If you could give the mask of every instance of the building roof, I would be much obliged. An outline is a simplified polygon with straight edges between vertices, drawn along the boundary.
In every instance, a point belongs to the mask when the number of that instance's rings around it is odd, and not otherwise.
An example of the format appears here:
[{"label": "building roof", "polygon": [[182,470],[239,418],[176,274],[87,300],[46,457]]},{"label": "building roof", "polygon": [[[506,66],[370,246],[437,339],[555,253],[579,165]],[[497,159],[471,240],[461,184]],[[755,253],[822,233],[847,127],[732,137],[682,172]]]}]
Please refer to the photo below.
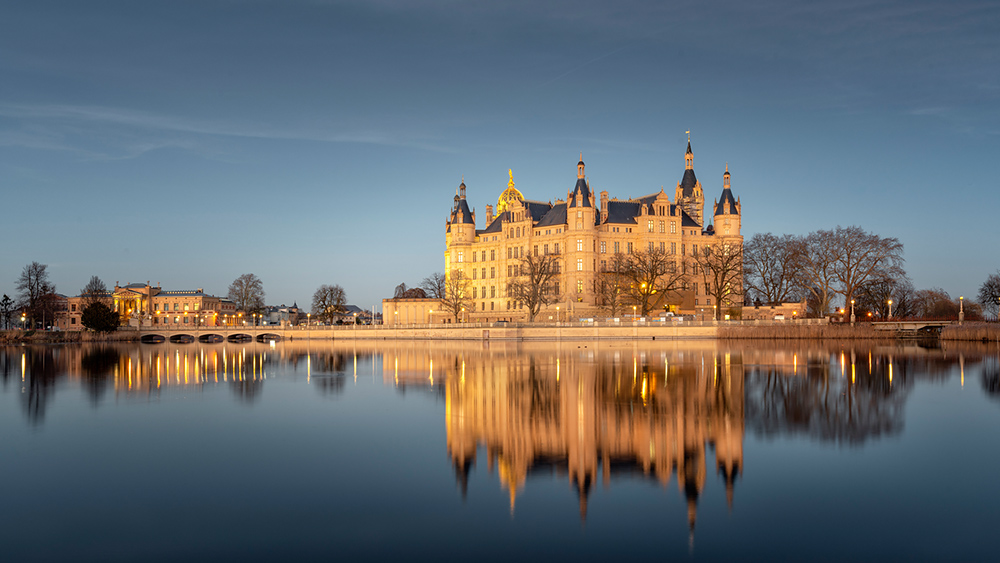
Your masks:
[{"label": "building roof", "polygon": [[635,218],[639,215],[642,203],[638,201],[609,201],[607,218],[604,223],[625,224],[639,224]]},{"label": "building roof", "polygon": [[474,224],[473,218],[466,199],[460,198],[456,204],[452,214],[452,223]]},{"label": "building roof", "polygon": [[590,199],[591,195],[588,184],[585,178],[578,178],[577,182],[574,189],[573,194],[569,203],[569,207],[576,207],[576,197],[577,193],[582,194],[581,201],[581,207],[591,207]]},{"label": "building roof", "polygon": [[[716,205],[715,211],[715,215],[736,214],[736,201],[730,189],[728,187],[723,190],[722,195]],[[729,203],[729,208],[724,204]]]},{"label": "building roof", "polygon": [[551,207],[551,208],[541,219],[535,226],[536,228],[560,225],[565,225],[567,221],[567,203],[560,203]]},{"label": "building roof", "polygon": [[552,207],[551,203],[529,200],[524,200],[523,203],[528,209],[533,221],[540,221],[549,211]]},{"label": "building roof", "polygon": [[689,215],[686,211],[682,209],[681,212],[682,216],[681,227],[696,227],[701,228],[702,226]]},{"label": "building roof", "polygon": [[495,217],[493,221],[485,229],[481,230],[477,230],[477,234],[498,233],[502,232],[502,225],[503,221],[509,219],[509,212],[504,211]]},{"label": "building roof", "polygon": [[683,197],[689,197],[693,195],[693,191],[697,182],[698,182],[693,169],[685,169],[681,182],[682,193]]}]

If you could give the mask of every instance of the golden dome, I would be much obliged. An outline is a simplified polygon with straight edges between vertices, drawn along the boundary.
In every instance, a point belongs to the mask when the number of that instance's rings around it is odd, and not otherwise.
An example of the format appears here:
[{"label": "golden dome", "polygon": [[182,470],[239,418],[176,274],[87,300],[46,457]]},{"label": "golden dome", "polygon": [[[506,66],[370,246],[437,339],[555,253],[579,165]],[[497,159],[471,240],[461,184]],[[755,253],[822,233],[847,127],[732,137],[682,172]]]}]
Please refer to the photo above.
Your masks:
[{"label": "golden dome", "polygon": [[519,201],[523,202],[524,198],[521,192],[515,188],[515,185],[512,176],[512,170],[509,169],[509,175],[510,177],[507,189],[502,192],[498,199],[497,206],[497,215],[506,211],[509,205],[515,201]]}]

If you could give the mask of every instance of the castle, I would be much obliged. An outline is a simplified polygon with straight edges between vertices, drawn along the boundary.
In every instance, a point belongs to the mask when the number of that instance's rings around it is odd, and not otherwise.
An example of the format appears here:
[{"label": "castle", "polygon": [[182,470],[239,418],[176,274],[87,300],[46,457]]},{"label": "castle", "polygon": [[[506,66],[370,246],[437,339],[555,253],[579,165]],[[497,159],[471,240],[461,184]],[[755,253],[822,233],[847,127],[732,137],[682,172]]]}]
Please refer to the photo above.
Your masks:
[{"label": "castle", "polygon": [[597,282],[614,254],[659,250],[669,255],[685,275],[682,290],[661,296],[657,309],[710,318],[715,307],[738,307],[743,301],[738,287],[721,305],[709,294],[707,279],[686,263],[685,257],[697,255],[699,246],[729,245],[742,249],[741,202],[732,195],[728,164],[723,175],[722,193],[711,208],[712,224],[706,225],[704,190],[694,171],[690,137],[684,157],[685,167],[672,201],[664,190],[637,199],[609,199],[607,191],[602,191],[597,200],[587,180],[582,154],[577,165],[577,178],[565,201],[557,198],[556,203],[527,200],[515,186],[512,172],[506,189],[500,194],[496,206],[486,205],[485,229],[476,229],[476,213],[468,205],[464,180],[459,187],[446,227],[445,275],[450,278],[457,275],[469,280],[472,297],[465,321],[528,320],[523,304],[506,296],[507,283],[516,277],[521,259],[529,255],[556,255],[558,302],[546,306],[537,320],[598,316],[605,312]]}]

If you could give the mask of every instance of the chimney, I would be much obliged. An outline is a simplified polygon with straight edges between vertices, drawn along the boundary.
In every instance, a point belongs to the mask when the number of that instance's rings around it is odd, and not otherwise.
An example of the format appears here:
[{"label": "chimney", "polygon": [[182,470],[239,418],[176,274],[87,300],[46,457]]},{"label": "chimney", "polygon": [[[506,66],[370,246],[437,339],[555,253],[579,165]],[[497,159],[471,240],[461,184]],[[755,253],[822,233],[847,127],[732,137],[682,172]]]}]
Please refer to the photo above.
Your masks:
[{"label": "chimney", "polygon": [[608,214],[608,193],[605,189],[605,191],[600,192],[600,209],[601,221],[602,223],[606,222]]},{"label": "chimney", "polygon": [[487,226],[492,223],[494,218],[493,213],[493,206],[491,205],[487,205],[486,208],[486,226]]}]

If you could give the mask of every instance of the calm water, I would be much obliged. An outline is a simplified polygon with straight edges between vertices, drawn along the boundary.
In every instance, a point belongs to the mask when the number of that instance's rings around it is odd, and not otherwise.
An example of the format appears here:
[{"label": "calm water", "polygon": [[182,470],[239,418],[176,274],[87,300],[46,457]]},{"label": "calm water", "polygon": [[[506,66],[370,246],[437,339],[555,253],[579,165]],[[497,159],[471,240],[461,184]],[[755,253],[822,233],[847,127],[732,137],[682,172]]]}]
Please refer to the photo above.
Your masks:
[{"label": "calm water", "polygon": [[996,560],[1000,507],[1000,357],[996,345],[950,347],[733,344],[701,342],[449,344],[445,343],[62,346],[0,349],[0,558],[6,561],[351,560],[405,558],[452,560],[615,560],[632,556],[689,560]]}]

